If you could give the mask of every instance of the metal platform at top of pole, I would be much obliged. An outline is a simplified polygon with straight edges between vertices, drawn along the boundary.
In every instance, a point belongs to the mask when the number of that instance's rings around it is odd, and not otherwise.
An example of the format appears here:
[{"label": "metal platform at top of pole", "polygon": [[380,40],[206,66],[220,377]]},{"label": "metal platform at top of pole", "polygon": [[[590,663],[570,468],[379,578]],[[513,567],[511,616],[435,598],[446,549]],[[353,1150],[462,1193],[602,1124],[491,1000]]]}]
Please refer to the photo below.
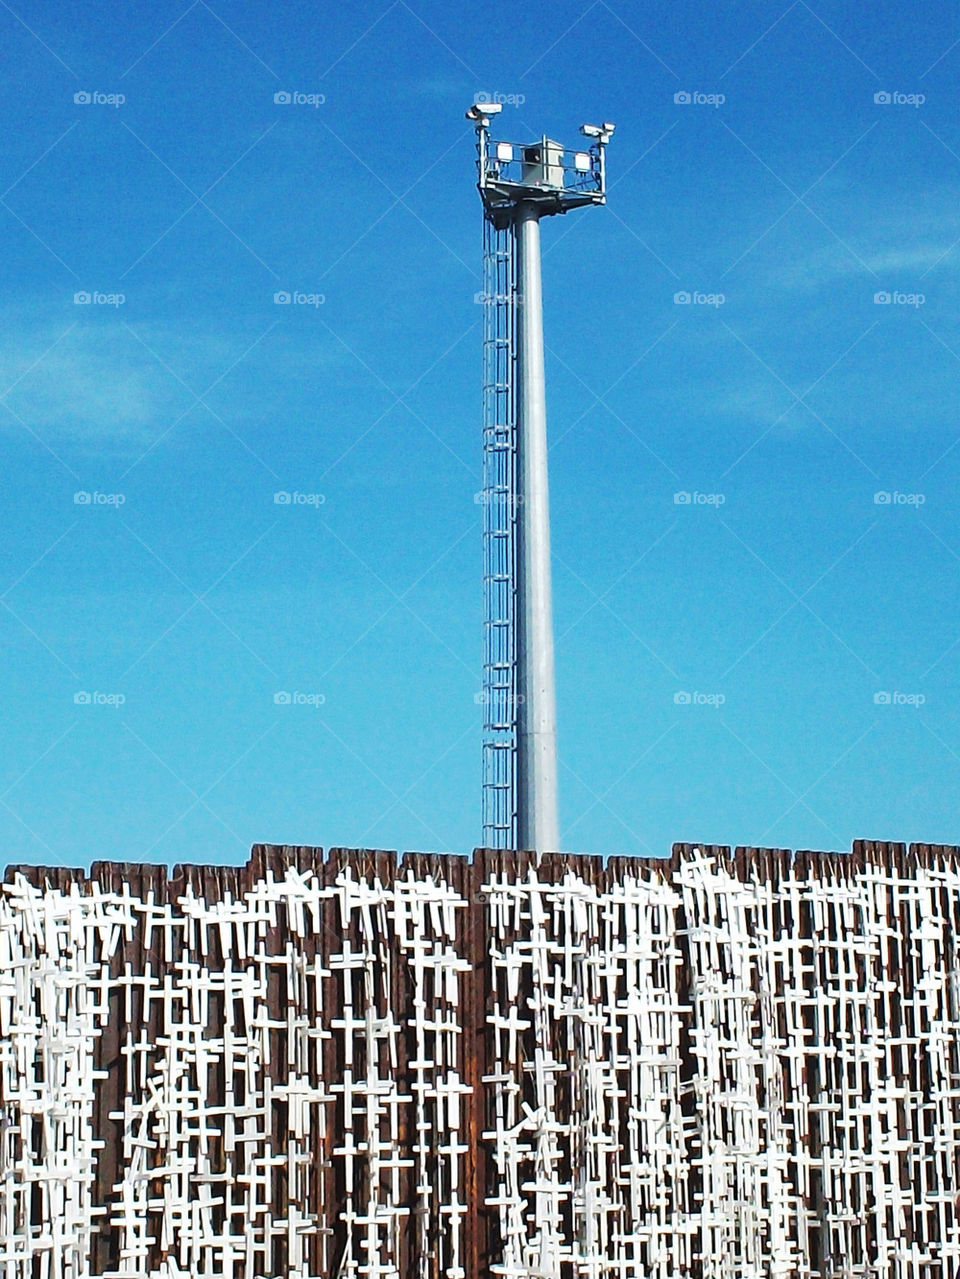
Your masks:
[{"label": "metal platform at top of pole", "polygon": [[581,133],[589,140],[584,149],[570,150],[546,137],[524,144],[490,140],[491,118],[501,111],[500,104],[477,103],[466,113],[477,129],[479,188],[484,206],[484,358],[483,435],[484,652],[483,839],[485,847],[550,852],[559,850],[555,694],[551,588],[545,381],[539,223],[542,217],[606,201],[605,149],[615,126],[581,126]]}]

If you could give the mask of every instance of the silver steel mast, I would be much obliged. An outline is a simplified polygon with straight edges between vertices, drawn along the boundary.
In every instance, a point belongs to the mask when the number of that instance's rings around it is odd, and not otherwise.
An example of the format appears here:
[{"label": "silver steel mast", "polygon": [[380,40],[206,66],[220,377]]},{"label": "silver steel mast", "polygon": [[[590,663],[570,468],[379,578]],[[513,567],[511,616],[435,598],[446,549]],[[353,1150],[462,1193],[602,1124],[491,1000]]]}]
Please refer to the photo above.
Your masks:
[{"label": "silver steel mast", "polygon": [[519,297],[519,339],[517,353],[518,463],[517,562],[517,847],[539,851],[559,851],[555,698],[545,383],[539,220],[537,203],[523,200],[515,210],[513,224],[517,248],[517,289]]},{"label": "silver steel mast", "polygon": [[545,137],[527,145],[490,140],[490,119],[502,110],[498,103],[477,103],[466,112],[477,128],[479,188],[484,204],[484,554],[484,701],[483,836],[486,847],[527,849],[540,853],[559,850],[555,696],[551,585],[545,384],[539,224],[541,217],[605,201],[605,148],[614,130],[613,124],[580,127],[588,149],[572,151]]}]

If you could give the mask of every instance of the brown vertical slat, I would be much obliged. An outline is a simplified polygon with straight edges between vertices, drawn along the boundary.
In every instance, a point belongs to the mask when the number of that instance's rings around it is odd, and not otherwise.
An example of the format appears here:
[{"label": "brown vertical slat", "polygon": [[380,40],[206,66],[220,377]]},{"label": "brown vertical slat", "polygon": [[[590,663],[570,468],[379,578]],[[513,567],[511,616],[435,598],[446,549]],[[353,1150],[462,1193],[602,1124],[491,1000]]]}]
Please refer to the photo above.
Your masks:
[{"label": "brown vertical slat", "polygon": [[[307,1192],[303,1210],[312,1222],[306,1257],[309,1272],[316,1275],[322,1273],[321,1244],[321,1218],[322,1184],[325,1173],[323,1162],[327,1155],[320,1141],[319,1119],[320,1106],[310,1105],[312,1161],[305,1173]],[[311,1030],[319,1030],[323,1017],[322,1005],[317,1001],[315,982],[311,971],[322,958],[322,928],[313,924],[311,916],[305,912],[304,926],[306,931],[302,946],[307,974],[305,981],[306,1002],[303,1011]],[[322,1077],[322,1044],[314,1039],[308,1041],[306,1067],[308,1086],[313,1090],[320,1088]],[[322,872],[322,851],[317,849],[301,849],[298,854],[300,872],[319,879]]]},{"label": "brown vertical slat", "polygon": [[[122,930],[116,948],[106,967],[109,978],[109,992],[106,999],[107,1017],[99,1043],[99,1058],[95,1068],[104,1073],[97,1087],[94,1111],[94,1130],[104,1144],[98,1156],[95,1204],[105,1209],[98,1221],[93,1251],[95,1270],[100,1273],[117,1266],[119,1259],[119,1232],[111,1222],[114,1199],[114,1187],[118,1181],[123,1128],[121,1119],[110,1119],[111,1112],[121,1112],[123,1105],[122,1081],[123,1059],[121,1055],[123,1019],[123,995],[118,980],[123,970],[125,945]],[[106,892],[121,891],[128,869],[123,863],[96,862],[91,866],[90,881]]]},{"label": "brown vertical slat", "polygon": [[[695,1027],[693,996],[693,972],[689,936],[690,930],[682,895],[676,910],[676,942],[682,958],[678,975],[678,1002],[686,1011],[682,1014],[679,1035],[681,1065],[679,1073],[680,1109],[684,1132],[685,1157],[689,1170],[687,1180],[690,1213],[695,1223],[690,1239],[691,1279],[698,1279],[702,1272],[703,1233],[702,1228],[703,1206],[703,1182],[702,1169],[692,1161],[702,1155],[695,1090],[697,1073],[696,1058],[693,1051],[693,1031]],[[675,844],[673,848],[673,878],[681,863],[689,857],[695,845]]]},{"label": "brown vertical slat", "polygon": [[[327,1137],[321,1152],[324,1202],[323,1226],[331,1275],[338,1272],[345,1245],[345,1228],[341,1215],[346,1194],[342,1161],[334,1160],[332,1152],[339,1134],[344,1133],[343,1096],[336,1093],[327,1104]],[[343,933],[337,901],[332,897],[322,905],[322,951],[325,970],[329,968],[330,957],[341,949]],[[321,1059],[324,1081],[327,1088],[343,1076],[343,1037],[335,1033],[323,1042]],[[322,981],[323,1007],[322,1024],[328,1029],[332,1021],[343,1016],[342,986],[339,979],[331,971]],[[341,866],[340,858],[332,851],[327,853],[321,869],[321,881],[325,887],[333,887]]]},{"label": "brown vertical slat", "polygon": [[[274,1274],[283,1275],[289,1266],[287,1240],[278,1223],[288,1219],[288,1180],[286,1164],[279,1161],[286,1152],[288,1127],[288,1103],[277,1096],[275,1089],[289,1082],[289,1072],[287,1064],[287,1034],[284,1023],[270,1028],[270,1064],[267,1072],[273,1086],[271,1112],[267,1115],[266,1130],[270,1134],[269,1155],[278,1161],[272,1168],[270,1205],[272,1240],[267,1247],[266,1256]],[[272,1022],[285,1023],[287,1000],[286,969],[279,963],[271,963],[268,975],[268,1015]],[[267,955],[278,960],[284,953],[289,932],[286,906],[278,902],[276,906],[276,924],[267,927]],[[267,873],[272,873],[275,880],[283,882],[288,862],[285,848],[273,845],[267,848]]]},{"label": "brown vertical slat", "polygon": [[486,1206],[489,1152],[481,1134],[487,1129],[486,1086],[482,1082],[483,1075],[491,1071],[489,1052],[491,1040],[487,1032],[487,1006],[490,995],[490,971],[488,954],[487,907],[481,890],[488,876],[489,853],[477,849],[471,863],[462,868],[461,891],[469,904],[462,926],[463,953],[470,963],[470,970],[465,979],[463,1017],[463,1057],[461,1073],[473,1092],[467,1097],[466,1123],[465,1192],[469,1210],[465,1219],[466,1233],[464,1266],[468,1278],[488,1274],[491,1263],[491,1212]]}]

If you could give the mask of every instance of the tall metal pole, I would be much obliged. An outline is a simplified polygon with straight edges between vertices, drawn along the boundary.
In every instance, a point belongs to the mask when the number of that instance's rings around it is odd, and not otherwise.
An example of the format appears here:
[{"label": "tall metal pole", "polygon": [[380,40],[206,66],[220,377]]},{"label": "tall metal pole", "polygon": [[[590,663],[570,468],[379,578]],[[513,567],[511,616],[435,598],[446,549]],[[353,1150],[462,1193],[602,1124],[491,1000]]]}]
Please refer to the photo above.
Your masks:
[{"label": "tall metal pole", "polygon": [[545,382],[539,220],[538,205],[527,201],[517,205],[514,217],[517,257],[517,281],[519,326],[517,360],[518,462],[518,556],[517,607],[518,694],[517,829],[519,847],[540,853],[559,851],[557,792],[556,723],[552,613]]},{"label": "tall metal pole", "polygon": [[572,150],[545,136],[530,144],[490,139],[490,123],[503,109],[499,102],[475,102],[465,113],[477,129],[478,185],[484,204],[484,483],[484,667],[482,701],[485,706],[483,757],[483,829],[488,848],[528,850],[540,854],[559,851],[556,734],[543,327],[539,219],[606,201],[604,150],[614,131],[614,123],[580,126],[588,148]]}]

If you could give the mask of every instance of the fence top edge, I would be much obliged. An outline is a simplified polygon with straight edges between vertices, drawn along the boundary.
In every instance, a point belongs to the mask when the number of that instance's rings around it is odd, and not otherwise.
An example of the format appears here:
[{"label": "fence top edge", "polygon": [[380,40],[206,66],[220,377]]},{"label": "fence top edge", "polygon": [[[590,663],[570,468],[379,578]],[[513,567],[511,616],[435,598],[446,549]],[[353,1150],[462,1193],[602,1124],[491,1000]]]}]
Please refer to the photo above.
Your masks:
[{"label": "fence top edge", "polygon": [[388,881],[408,873],[438,875],[460,882],[469,874],[480,880],[503,874],[526,879],[533,870],[542,882],[560,882],[569,871],[598,886],[608,886],[626,877],[671,879],[697,859],[712,861],[739,880],[780,880],[791,873],[798,878],[823,875],[845,878],[873,867],[906,874],[919,867],[944,870],[960,869],[960,845],[889,841],[856,839],[849,851],[799,849],[684,842],[674,843],[670,857],[601,856],[583,853],[555,853],[538,856],[528,851],[475,848],[471,854],[297,845],[255,843],[246,863],[231,865],[183,862],[168,868],[166,864],[97,860],[87,869],[69,866],[8,864],[1,882],[11,886],[20,875],[35,889],[67,891],[97,886],[106,891],[153,893],[157,900],[171,900],[191,892],[213,901],[245,892],[265,878],[283,879],[291,869],[300,874],[314,873],[328,883],[344,868]]}]

